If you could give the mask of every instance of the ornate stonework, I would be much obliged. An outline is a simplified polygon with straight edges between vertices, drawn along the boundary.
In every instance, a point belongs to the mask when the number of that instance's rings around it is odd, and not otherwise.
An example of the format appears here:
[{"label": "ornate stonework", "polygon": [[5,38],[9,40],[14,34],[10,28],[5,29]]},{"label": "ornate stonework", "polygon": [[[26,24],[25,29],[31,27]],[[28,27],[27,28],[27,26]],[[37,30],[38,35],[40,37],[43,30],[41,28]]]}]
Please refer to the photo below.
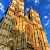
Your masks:
[{"label": "ornate stonework", "polygon": [[41,24],[38,12],[34,10],[30,7],[29,11],[27,12],[25,16],[24,15],[24,1],[22,0],[12,0],[12,2],[10,4],[7,12],[0,23],[0,50],[49,50],[49,48],[48,41],[47,41],[44,29],[42,28],[42,24]]}]

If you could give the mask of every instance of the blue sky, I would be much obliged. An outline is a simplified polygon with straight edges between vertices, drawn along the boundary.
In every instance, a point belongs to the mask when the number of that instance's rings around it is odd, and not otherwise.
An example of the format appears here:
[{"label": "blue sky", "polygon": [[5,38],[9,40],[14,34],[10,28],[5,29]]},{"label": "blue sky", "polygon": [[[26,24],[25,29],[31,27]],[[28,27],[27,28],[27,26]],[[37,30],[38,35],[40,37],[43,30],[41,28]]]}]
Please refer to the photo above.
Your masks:
[{"label": "blue sky", "polygon": [[11,1],[12,0],[0,0],[0,20],[1,20],[8,7],[8,6]]},{"label": "blue sky", "polygon": [[[24,9],[25,13],[29,10],[29,9],[31,5],[33,9],[37,10],[37,11],[39,14],[41,21],[42,25],[46,32],[46,35],[50,46],[50,0],[24,0],[25,4],[25,9],[24,7],[25,11]],[[8,6],[11,1],[12,0],[0,0],[0,20],[1,20],[8,7]]]}]

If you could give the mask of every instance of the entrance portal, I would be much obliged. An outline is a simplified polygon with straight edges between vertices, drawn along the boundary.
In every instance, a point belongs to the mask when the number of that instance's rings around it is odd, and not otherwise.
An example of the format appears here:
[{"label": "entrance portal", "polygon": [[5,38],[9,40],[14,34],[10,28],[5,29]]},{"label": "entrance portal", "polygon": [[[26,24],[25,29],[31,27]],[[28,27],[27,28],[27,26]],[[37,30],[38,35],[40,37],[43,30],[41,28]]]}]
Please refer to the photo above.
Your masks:
[{"label": "entrance portal", "polygon": [[13,46],[12,45],[10,50],[14,50]]},{"label": "entrance portal", "polygon": [[14,41],[10,41],[9,40],[8,45],[10,48],[10,50],[15,50],[15,42]]}]

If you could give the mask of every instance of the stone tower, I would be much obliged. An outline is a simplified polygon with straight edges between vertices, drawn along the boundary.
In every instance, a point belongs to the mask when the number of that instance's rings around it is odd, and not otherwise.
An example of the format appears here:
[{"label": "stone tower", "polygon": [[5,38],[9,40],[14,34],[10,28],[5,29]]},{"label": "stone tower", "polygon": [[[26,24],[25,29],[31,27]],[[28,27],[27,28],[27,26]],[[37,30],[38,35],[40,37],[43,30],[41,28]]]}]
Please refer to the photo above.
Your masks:
[{"label": "stone tower", "polygon": [[24,1],[22,0],[12,0],[12,1],[9,6],[8,11],[9,14],[13,16],[16,15],[17,16],[21,15],[24,16]]},{"label": "stone tower", "polygon": [[[31,26],[28,24],[26,27],[26,38],[27,40],[26,41],[31,44],[33,45],[31,46],[33,46],[35,50],[49,50],[49,47],[48,42],[46,38],[45,32],[42,26],[39,15],[37,11],[32,9],[32,8],[31,6],[28,12],[27,12],[25,16],[27,19],[28,21],[29,19],[32,23],[33,27],[31,29]],[[30,39],[33,38],[32,40]],[[31,23],[30,22],[30,24],[31,24]],[[33,28],[33,31],[32,29]],[[28,35],[28,33],[29,33],[29,34]],[[31,33],[32,33],[32,34],[31,35]],[[28,46],[29,46],[29,45],[28,44]]]}]

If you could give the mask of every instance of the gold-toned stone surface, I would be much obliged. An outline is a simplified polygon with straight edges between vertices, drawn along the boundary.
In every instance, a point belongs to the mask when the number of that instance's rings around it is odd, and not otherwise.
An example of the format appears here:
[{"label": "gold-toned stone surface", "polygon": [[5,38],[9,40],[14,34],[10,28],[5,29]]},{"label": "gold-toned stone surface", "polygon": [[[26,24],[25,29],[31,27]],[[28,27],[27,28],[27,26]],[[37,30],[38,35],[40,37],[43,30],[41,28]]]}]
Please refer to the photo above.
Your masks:
[{"label": "gold-toned stone surface", "polygon": [[29,11],[27,12],[25,16],[24,15],[24,1],[22,0],[12,0],[12,2],[10,4],[7,12],[0,23],[0,50],[50,50],[49,47],[47,39],[45,33],[44,29],[42,27],[42,23],[41,25],[40,18],[38,12],[34,10],[30,7]]}]

